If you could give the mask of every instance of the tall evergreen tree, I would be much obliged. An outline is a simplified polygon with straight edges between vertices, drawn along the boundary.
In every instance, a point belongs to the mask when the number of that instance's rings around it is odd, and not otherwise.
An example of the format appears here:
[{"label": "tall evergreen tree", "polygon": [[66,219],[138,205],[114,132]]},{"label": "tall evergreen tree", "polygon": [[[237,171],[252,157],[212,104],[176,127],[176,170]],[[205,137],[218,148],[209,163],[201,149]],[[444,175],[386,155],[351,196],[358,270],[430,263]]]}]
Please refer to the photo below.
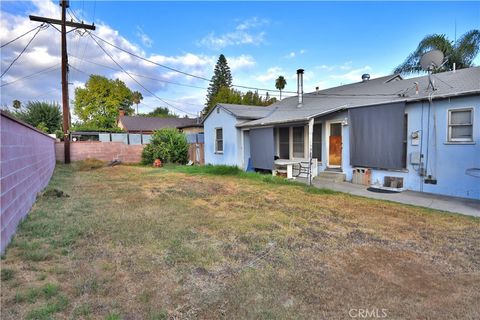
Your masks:
[{"label": "tall evergreen tree", "polygon": [[221,88],[226,88],[230,89],[232,82],[232,77],[230,69],[228,65],[227,60],[222,53],[219,57],[214,70],[214,74],[211,79],[209,87],[207,93],[207,98],[206,105],[203,111],[205,115],[214,107],[216,100],[215,98],[219,92]]}]

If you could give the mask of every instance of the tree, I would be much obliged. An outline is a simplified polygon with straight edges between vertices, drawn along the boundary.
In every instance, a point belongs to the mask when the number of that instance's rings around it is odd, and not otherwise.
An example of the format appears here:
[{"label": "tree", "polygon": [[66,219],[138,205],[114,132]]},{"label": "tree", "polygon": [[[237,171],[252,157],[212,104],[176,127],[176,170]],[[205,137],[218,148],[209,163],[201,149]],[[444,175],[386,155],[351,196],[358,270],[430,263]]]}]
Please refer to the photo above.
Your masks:
[{"label": "tree", "polygon": [[283,77],[285,76],[280,76],[276,79],[275,83],[275,87],[280,91],[280,100],[282,99],[281,97],[282,91],[285,87],[287,83],[285,78]]},{"label": "tree", "polygon": [[245,105],[262,106],[267,106],[277,101],[276,98],[270,98],[268,97],[264,99],[256,92],[249,91],[244,94],[237,90],[224,87],[222,87],[212,101],[214,107],[218,103],[224,103]]},{"label": "tree", "polygon": [[220,103],[238,104],[242,104],[242,95],[240,91],[226,87],[221,87],[216,95],[213,97],[211,102],[213,107],[217,104]]},{"label": "tree", "polygon": [[142,94],[138,91],[134,91],[132,94],[132,100],[135,105],[136,103],[136,113],[138,116],[138,105],[143,99],[143,98]]},{"label": "tree", "polygon": [[416,50],[407,57],[405,61],[394,70],[394,73],[409,75],[410,74],[419,73],[423,71],[420,65],[420,58],[427,52],[434,49],[442,51],[446,59],[446,63],[441,67],[434,71],[437,72],[452,70],[455,63],[457,69],[467,68],[473,65],[473,61],[480,49],[480,30],[471,30],[462,35],[458,40],[454,42],[450,40],[444,35],[432,34],[434,35],[428,35],[421,40]]},{"label": "tree", "polygon": [[123,109],[126,115],[133,113],[135,111],[131,107],[133,103],[133,92],[126,86],[124,82],[118,79],[114,80],[97,75],[91,75],[85,84],[85,88],[76,88],[75,93],[74,112],[84,124],[92,127],[108,129],[116,127],[116,120],[119,113],[119,109]]},{"label": "tree", "polygon": [[18,100],[13,100],[13,103],[12,104],[14,109],[19,110],[21,107],[21,102]]},{"label": "tree", "polygon": [[145,146],[142,152],[142,163],[148,165],[152,165],[155,159],[160,159],[164,162],[185,164],[188,160],[188,152],[189,146],[184,134],[173,128],[165,128],[157,131],[153,134],[149,144]]},{"label": "tree", "polygon": [[36,128],[45,133],[48,133],[48,129],[49,130],[47,126],[44,122],[40,122],[36,127]]},{"label": "tree", "polygon": [[45,132],[52,133],[58,130],[62,129],[62,114],[60,110],[60,106],[56,103],[52,103],[35,101],[29,101],[23,110],[19,110],[15,111],[14,115],[21,120]]},{"label": "tree", "polygon": [[178,118],[178,115],[174,113],[170,113],[172,112],[166,107],[156,107],[152,112],[145,114],[141,114],[144,116],[154,117],[165,118]]},{"label": "tree", "polygon": [[225,56],[222,53],[219,57],[214,70],[214,74],[211,79],[209,87],[207,93],[207,97],[206,106],[203,111],[205,115],[207,113],[215,106],[214,100],[221,88],[225,88],[230,89],[232,82],[232,75]]}]

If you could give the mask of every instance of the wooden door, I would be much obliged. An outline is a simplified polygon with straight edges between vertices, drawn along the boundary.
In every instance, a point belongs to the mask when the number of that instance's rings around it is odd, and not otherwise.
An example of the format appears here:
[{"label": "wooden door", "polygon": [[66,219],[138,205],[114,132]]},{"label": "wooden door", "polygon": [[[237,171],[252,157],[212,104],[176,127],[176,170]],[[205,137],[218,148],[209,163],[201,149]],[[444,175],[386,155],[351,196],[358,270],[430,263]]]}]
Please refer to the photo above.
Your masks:
[{"label": "wooden door", "polygon": [[342,158],[342,138],[341,133],[342,129],[340,123],[330,124],[329,149],[329,161],[328,166],[341,166]]}]

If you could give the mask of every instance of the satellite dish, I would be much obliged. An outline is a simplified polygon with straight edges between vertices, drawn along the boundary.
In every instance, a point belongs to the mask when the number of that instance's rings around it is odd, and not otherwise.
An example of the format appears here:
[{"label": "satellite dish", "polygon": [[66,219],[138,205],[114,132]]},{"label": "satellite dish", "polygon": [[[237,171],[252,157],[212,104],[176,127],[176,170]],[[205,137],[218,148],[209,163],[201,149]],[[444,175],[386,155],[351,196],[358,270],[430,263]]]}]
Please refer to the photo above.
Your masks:
[{"label": "satellite dish", "polygon": [[424,54],[421,58],[420,62],[422,69],[426,71],[430,71],[433,69],[437,68],[442,65],[444,59],[444,55],[442,51],[438,50],[433,50]]}]

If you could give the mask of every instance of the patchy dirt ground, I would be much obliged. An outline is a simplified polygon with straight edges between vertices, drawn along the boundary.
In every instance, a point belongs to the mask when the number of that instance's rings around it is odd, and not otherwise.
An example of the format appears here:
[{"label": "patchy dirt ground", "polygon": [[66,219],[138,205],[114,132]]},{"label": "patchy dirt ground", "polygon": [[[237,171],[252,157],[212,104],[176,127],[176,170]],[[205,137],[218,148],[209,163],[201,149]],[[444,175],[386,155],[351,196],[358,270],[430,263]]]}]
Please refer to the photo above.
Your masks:
[{"label": "patchy dirt ground", "polygon": [[48,190],[61,190],[69,196],[40,196],[29,217],[24,221],[2,260],[1,319],[192,319],[348,319],[366,310],[389,319],[480,319],[480,219],[340,194],[312,193],[299,186],[269,184],[253,179],[224,176],[184,174],[173,170],[123,166],[103,167],[93,170],[58,165]]}]

